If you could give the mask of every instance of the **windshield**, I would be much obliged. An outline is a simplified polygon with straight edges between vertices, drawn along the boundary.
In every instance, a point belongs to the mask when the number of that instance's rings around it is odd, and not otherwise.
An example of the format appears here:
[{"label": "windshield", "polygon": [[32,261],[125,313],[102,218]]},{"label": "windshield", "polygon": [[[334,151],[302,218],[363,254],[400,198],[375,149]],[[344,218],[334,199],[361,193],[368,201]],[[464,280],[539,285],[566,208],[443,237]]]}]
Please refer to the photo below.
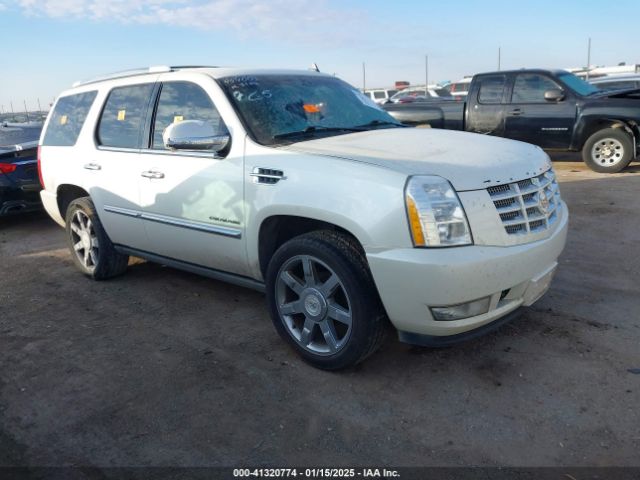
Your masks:
[{"label": "windshield", "polygon": [[401,125],[367,96],[345,82],[334,77],[307,75],[264,75],[223,77],[218,81],[231,100],[249,132],[256,141],[264,145],[271,145],[301,140],[296,135],[311,137],[337,135],[376,128],[387,128]]},{"label": "windshield", "polygon": [[599,92],[598,88],[588,83],[575,75],[571,73],[567,72],[568,73],[562,73],[558,75],[559,79],[564,83],[570,88],[580,95],[585,96],[590,95],[594,93]]}]

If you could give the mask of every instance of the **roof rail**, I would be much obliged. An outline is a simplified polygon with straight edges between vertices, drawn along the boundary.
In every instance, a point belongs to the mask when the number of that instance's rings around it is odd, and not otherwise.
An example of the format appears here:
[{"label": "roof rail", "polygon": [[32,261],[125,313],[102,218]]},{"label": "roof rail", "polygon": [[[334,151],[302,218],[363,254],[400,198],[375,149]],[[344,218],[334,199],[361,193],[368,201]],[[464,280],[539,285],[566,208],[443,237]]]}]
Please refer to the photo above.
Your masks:
[{"label": "roof rail", "polygon": [[172,67],[166,66],[151,66],[151,67],[131,69],[112,73],[96,77],[86,80],[74,82],[71,87],[76,87],[107,80],[122,78],[139,75],[168,72],[172,71]]},{"label": "roof rail", "polygon": [[157,73],[164,73],[182,69],[201,68],[219,68],[215,66],[192,65],[186,66],[169,66],[161,65],[159,66],[152,66],[144,68],[139,68],[120,71],[92,78],[87,80],[77,81],[72,84],[73,88],[80,86],[113,79],[124,78],[132,76]]}]

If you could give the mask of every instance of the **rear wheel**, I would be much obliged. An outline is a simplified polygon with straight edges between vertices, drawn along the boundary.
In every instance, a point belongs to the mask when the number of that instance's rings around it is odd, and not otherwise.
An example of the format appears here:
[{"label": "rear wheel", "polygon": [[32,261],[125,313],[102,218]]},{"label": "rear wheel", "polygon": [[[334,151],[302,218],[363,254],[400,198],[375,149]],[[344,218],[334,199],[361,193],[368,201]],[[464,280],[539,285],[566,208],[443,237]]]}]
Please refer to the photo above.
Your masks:
[{"label": "rear wheel", "polygon": [[74,263],[82,272],[96,280],[102,280],[122,274],[126,270],[129,257],[117,252],[102,226],[92,202],[88,196],[74,200],[69,204],[66,215],[66,227],[68,243]]},{"label": "rear wheel", "polygon": [[267,299],[271,316],[276,330],[307,362],[319,368],[333,370],[349,367],[361,361],[378,349],[384,339],[386,328],[386,318],[365,259],[350,237],[330,231],[320,231],[296,237],[280,247],[270,261],[267,273]]},{"label": "rear wheel", "polygon": [[600,173],[616,173],[621,171],[630,163],[633,158],[633,138],[625,131],[621,128],[607,128],[596,132],[589,137],[584,145],[582,152],[583,159],[588,166],[593,170]]}]

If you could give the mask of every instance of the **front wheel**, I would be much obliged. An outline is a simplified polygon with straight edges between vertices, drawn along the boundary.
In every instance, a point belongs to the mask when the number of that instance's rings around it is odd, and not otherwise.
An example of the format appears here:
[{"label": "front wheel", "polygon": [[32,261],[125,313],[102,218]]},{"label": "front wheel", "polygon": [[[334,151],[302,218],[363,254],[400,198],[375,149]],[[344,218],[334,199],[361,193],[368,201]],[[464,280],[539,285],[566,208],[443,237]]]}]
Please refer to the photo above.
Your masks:
[{"label": "front wheel", "polygon": [[349,237],[330,231],[319,231],[293,238],[278,249],[270,261],[267,272],[266,293],[270,313],[276,330],[291,345],[304,360],[316,367],[328,370],[337,370],[351,366],[361,361],[378,349],[384,339],[386,328],[386,318],[364,256]]},{"label": "front wheel", "polygon": [[66,227],[68,243],[75,266],[86,275],[96,280],[101,280],[113,277],[123,273],[127,267],[129,257],[117,252],[102,226],[92,201],[88,196],[71,201],[66,213]]},{"label": "front wheel", "polygon": [[589,137],[583,147],[582,154],[584,162],[593,170],[600,173],[617,173],[624,169],[633,160],[633,138],[625,131],[621,128],[607,128],[596,132]]}]

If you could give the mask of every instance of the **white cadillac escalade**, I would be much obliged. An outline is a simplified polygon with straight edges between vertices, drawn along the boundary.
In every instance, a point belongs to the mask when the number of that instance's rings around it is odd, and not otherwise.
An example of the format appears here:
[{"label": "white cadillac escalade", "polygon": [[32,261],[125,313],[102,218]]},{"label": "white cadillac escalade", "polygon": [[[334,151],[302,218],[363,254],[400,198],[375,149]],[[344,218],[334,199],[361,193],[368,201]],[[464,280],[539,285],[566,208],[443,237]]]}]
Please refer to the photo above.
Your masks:
[{"label": "white cadillac escalade", "polygon": [[335,77],[315,72],[188,67],[154,67],[80,83],[60,95],[46,122],[40,142],[39,162],[45,209],[66,231],[72,260],[83,273],[99,281],[125,272],[130,255],[264,291],[275,328],[307,362],[324,369],[341,369],[363,360],[381,345],[389,320],[404,342],[426,345],[446,345],[484,333],[514,316],[520,307],[531,305],[547,291],[566,240],[568,217],[548,156],[535,145],[462,132],[403,127],[358,90]]}]

